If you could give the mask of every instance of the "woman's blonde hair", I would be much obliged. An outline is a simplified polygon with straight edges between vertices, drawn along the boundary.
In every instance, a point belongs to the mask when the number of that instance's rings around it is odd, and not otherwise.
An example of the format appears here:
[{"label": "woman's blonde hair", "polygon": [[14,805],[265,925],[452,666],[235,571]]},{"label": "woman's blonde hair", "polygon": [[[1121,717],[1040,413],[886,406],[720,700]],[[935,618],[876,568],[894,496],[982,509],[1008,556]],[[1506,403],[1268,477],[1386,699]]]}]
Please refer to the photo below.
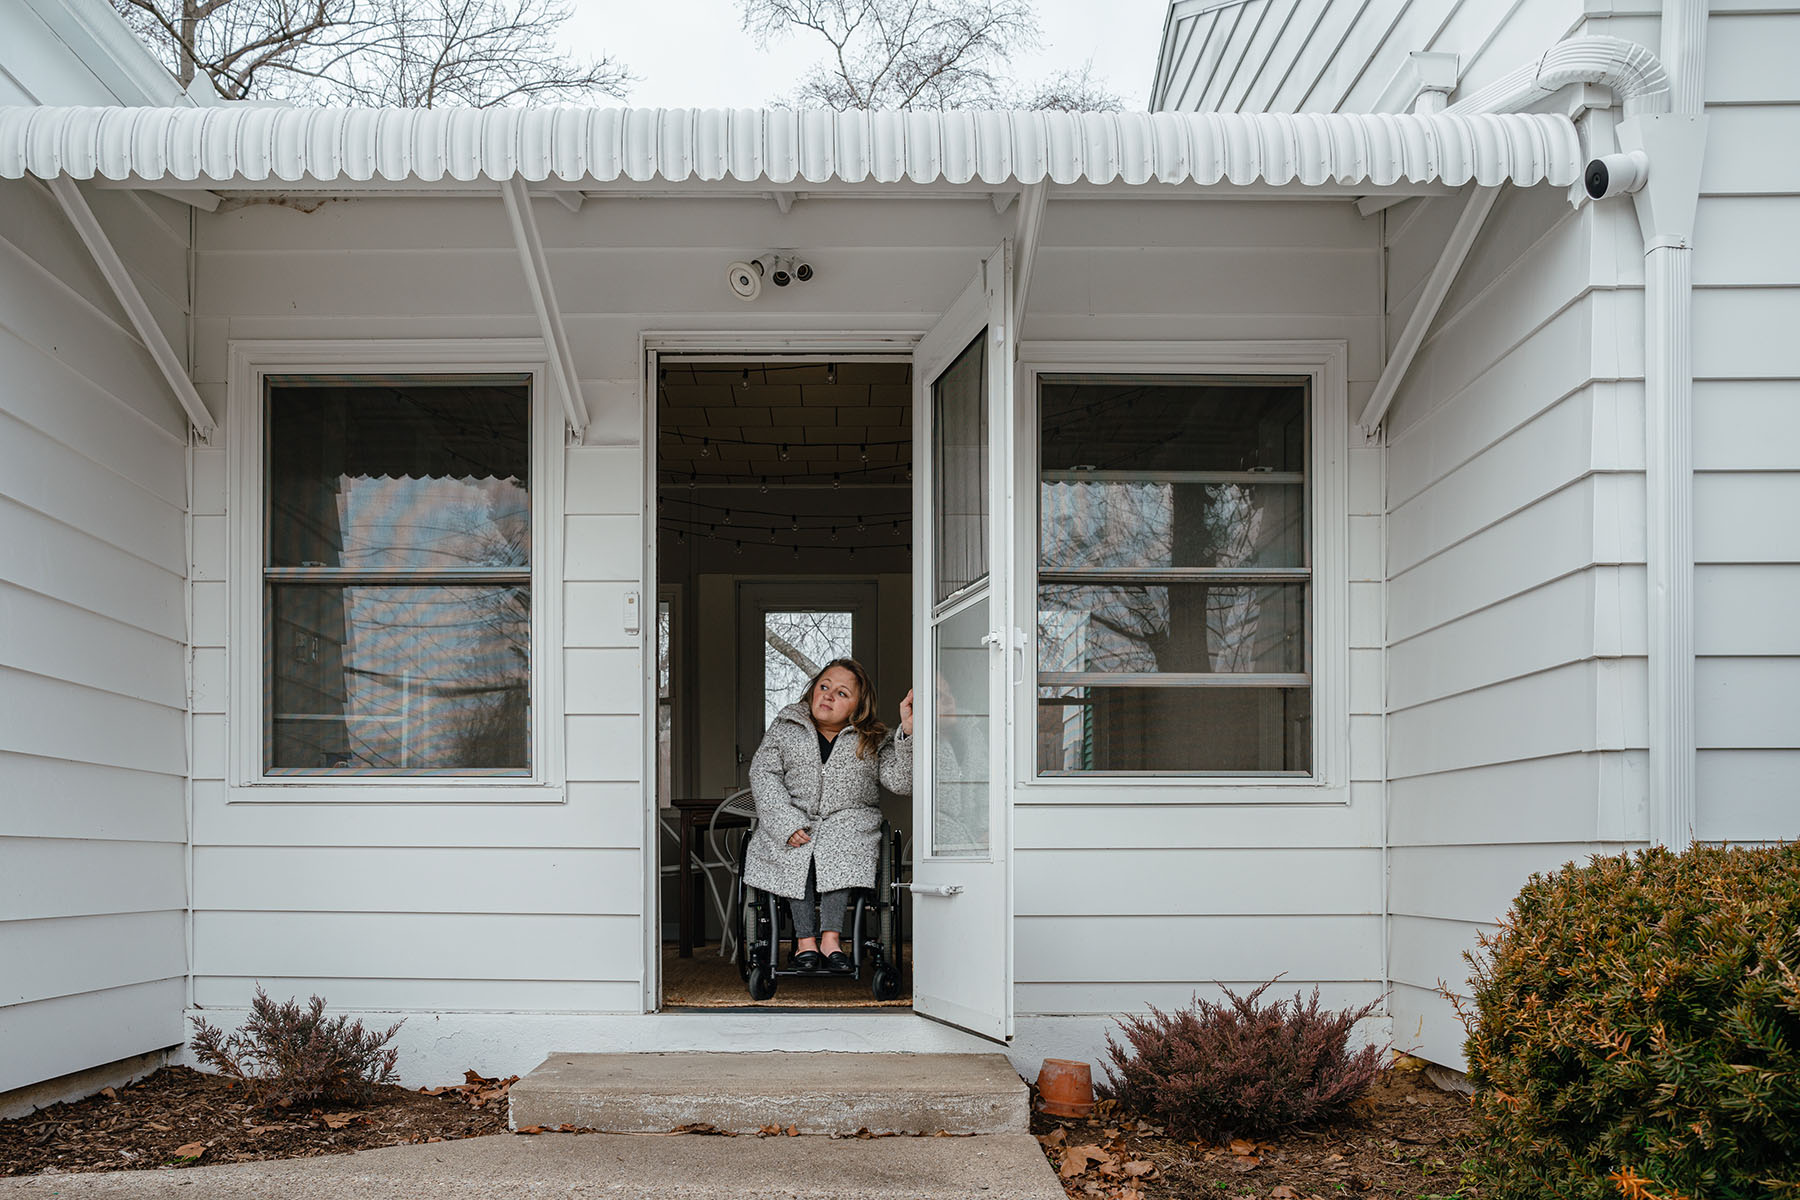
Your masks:
[{"label": "woman's blonde hair", "polygon": [[850,658],[839,658],[824,664],[809,682],[801,700],[807,704],[810,713],[812,696],[824,674],[834,668],[840,668],[852,674],[858,687],[858,701],[849,725],[858,731],[860,738],[856,753],[859,759],[866,757],[867,753],[877,750],[888,729],[876,716],[877,704],[874,687],[867,671],[859,662]]}]

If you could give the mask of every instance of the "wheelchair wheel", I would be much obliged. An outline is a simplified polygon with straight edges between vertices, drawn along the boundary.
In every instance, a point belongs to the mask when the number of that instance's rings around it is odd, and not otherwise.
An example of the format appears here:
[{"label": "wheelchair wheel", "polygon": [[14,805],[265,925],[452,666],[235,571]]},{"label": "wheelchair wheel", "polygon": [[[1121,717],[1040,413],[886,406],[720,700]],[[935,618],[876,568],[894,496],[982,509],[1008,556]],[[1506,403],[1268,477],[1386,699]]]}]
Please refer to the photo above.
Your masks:
[{"label": "wheelchair wheel", "polygon": [[776,994],[777,983],[771,968],[767,966],[757,966],[749,972],[747,984],[750,997],[756,1001],[768,1000]]},{"label": "wheelchair wheel", "polygon": [[873,975],[871,985],[872,996],[878,1001],[890,1001],[899,997],[901,989],[901,980],[898,967],[893,965],[882,965]]}]

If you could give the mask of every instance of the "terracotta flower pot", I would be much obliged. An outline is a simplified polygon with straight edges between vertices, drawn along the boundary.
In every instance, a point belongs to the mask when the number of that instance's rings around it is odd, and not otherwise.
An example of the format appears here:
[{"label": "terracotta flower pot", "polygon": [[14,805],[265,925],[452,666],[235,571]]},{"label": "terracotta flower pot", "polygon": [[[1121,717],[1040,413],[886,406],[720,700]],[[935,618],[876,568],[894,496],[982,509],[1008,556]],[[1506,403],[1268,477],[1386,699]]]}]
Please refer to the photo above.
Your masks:
[{"label": "terracotta flower pot", "polygon": [[1043,1061],[1038,1080],[1038,1085],[1041,1111],[1054,1116],[1084,1118],[1091,1115],[1095,1107],[1090,1067],[1086,1062],[1049,1058]]}]

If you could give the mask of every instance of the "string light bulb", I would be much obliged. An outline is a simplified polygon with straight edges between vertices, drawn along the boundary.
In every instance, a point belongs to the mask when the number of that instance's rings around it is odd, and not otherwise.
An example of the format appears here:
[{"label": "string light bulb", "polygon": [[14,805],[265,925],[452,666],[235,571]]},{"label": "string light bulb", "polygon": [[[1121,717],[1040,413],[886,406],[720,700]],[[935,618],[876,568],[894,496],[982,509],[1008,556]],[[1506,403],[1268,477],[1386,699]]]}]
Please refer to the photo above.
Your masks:
[{"label": "string light bulb", "polygon": [[748,368],[744,368],[742,372],[740,382],[740,388],[744,389],[748,389],[750,385],[750,372]]},{"label": "string light bulb", "polygon": [[837,382],[837,368],[835,362],[827,362],[826,382],[834,386]]},{"label": "string light bulb", "polygon": [[779,450],[779,459],[784,462],[789,460],[790,456],[790,449],[788,443],[781,443]]},{"label": "string light bulb", "polygon": [[710,438],[703,437],[701,445],[700,454],[700,458],[709,458],[711,454]]},{"label": "string light bulb", "polygon": [[841,475],[835,472],[832,477],[832,485],[834,489],[841,488]]}]

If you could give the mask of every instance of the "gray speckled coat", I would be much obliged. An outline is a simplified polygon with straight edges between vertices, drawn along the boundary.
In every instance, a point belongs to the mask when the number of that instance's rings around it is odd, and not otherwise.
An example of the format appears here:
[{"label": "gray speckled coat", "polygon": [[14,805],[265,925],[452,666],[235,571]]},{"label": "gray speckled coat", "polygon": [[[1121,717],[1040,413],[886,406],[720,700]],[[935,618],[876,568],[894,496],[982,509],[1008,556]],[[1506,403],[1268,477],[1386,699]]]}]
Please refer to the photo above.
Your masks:
[{"label": "gray speckled coat", "polygon": [[[749,774],[758,820],[746,852],[745,883],[776,895],[795,900],[804,894],[809,864],[815,862],[819,892],[874,886],[880,838],[879,784],[898,794],[910,794],[912,777],[912,739],[889,734],[878,751],[860,759],[855,752],[861,736],[852,728],[844,729],[829,760],[821,765],[816,728],[805,703],[793,703],[779,712],[751,762]],[[799,848],[785,844],[795,831],[805,828],[813,839]]]}]

